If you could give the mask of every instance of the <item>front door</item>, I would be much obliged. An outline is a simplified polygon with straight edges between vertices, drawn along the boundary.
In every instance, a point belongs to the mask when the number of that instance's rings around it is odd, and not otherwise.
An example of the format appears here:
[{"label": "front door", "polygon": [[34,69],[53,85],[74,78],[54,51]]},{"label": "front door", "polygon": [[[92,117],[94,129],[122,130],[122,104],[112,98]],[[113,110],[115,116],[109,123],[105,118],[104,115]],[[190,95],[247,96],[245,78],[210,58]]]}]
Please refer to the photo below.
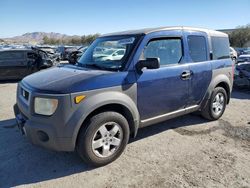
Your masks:
[{"label": "front door", "polygon": [[161,38],[151,39],[144,48],[144,49],[140,57],[140,59],[152,58],[156,57],[160,59],[160,68],[155,70],[143,69],[142,75],[138,73],[137,86],[138,97],[137,99],[138,107],[141,118],[142,121],[159,116],[185,108],[188,100],[189,79],[187,75],[189,74],[189,66],[185,62],[184,57],[182,37],[169,37],[167,38]]}]

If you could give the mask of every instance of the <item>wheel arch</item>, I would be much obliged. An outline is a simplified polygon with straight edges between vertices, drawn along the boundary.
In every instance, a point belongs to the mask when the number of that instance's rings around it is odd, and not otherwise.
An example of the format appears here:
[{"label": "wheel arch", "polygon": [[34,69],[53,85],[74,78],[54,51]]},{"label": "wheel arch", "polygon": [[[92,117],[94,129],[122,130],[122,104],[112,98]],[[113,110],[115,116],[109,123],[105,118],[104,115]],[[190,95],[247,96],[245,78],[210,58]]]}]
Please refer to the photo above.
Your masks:
[{"label": "wheel arch", "polygon": [[94,110],[87,116],[82,124],[87,121],[93,116],[102,112],[109,111],[113,111],[119,113],[125,117],[128,122],[130,130],[132,135],[135,136],[134,134],[136,134],[136,127],[133,116],[129,108],[122,104],[116,103],[109,103],[111,104],[106,104],[99,107]]},{"label": "wheel arch", "polygon": [[[77,126],[75,128],[72,140],[73,142],[74,148],[76,145],[78,136],[81,129],[84,128],[85,123],[94,115],[105,111],[114,111],[119,113],[123,115],[127,120],[129,125],[130,131],[131,136],[134,137],[136,136],[138,128],[139,128],[139,119],[140,119],[138,110],[137,109],[136,105],[131,98],[124,94],[112,95],[112,92],[108,95],[106,94],[101,97],[100,96],[92,97],[90,101],[89,99],[89,104],[93,106],[89,107],[90,110],[86,113],[83,114],[79,121]],[[100,101],[101,98],[106,100],[104,101]],[[116,100],[115,98],[114,100],[114,96],[117,96]]]},{"label": "wheel arch", "polygon": [[213,90],[217,87],[221,87],[225,89],[227,94],[227,105],[230,101],[230,99],[232,87],[230,83],[231,83],[228,77],[224,74],[219,74],[213,78],[203,99],[200,105],[200,110],[204,108],[206,105],[212,94]]}]

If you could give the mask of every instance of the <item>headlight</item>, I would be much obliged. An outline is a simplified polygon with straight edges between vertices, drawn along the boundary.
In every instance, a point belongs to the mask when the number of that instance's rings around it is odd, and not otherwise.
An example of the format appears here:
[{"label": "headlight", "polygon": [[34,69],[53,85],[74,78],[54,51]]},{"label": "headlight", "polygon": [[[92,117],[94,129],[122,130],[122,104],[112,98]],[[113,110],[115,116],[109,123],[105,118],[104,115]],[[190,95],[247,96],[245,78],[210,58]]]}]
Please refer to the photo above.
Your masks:
[{"label": "headlight", "polygon": [[42,98],[36,97],[35,99],[34,106],[34,110],[36,114],[47,115],[52,115],[55,111],[58,105],[58,100],[56,99]]}]

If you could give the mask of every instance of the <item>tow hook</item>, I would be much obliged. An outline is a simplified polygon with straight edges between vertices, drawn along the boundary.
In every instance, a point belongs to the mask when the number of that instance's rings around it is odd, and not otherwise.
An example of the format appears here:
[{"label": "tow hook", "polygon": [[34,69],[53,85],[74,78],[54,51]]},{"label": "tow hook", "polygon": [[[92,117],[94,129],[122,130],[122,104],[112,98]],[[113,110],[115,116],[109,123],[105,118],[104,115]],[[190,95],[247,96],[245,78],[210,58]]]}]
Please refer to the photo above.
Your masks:
[{"label": "tow hook", "polygon": [[23,136],[24,135],[26,134],[24,127],[25,121],[26,123],[25,119],[20,115],[22,114],[18,114],[17,113],[16,118],[17,125]]}]

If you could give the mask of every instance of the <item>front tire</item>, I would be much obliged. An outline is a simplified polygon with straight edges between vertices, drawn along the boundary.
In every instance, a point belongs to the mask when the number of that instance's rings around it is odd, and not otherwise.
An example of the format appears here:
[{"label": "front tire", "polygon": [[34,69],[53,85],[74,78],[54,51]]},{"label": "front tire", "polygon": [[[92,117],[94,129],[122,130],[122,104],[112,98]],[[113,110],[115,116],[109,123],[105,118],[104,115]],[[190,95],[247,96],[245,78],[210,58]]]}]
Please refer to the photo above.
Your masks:
[{"label": "front tire", "polygon": [[81,129],[78,137],[76,150],[82,159],[89,164],[96,166],[103,166],[117,159],[121,155],[125,148],[128,142],[129,138],[129,126],[127,121],[125,117],[120,114],[116,112],[103,112],[90,118],[86,125],[83,125],[82,129]]},{"label": "front tire", "polygon": [[213,92],[210,99],[209,100],[205,107],[201,112],[201,115],[205,118],[209,120],[216,120],[220,118],[223,114],[225,110],[227,102],[227,97],[228,97],[226,92],[224,88],[220,87],[216,87]]}]

